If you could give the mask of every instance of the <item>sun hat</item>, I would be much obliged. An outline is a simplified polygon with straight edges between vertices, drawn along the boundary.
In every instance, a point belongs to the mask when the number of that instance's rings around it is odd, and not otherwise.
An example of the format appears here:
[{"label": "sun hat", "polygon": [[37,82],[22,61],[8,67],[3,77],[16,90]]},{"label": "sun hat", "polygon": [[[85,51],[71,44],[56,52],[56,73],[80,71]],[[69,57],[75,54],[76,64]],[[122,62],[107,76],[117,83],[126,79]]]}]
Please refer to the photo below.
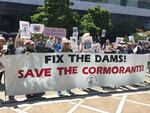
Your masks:
[{"label": "sun hat", "polygon": [[1,36],[0,37],[0,41],[5,41],[5,38]]},{"label": "sun hat", "polygon": [[35,43],[31,40],[26,40],[24,43],[24,45],[33,45]]}]

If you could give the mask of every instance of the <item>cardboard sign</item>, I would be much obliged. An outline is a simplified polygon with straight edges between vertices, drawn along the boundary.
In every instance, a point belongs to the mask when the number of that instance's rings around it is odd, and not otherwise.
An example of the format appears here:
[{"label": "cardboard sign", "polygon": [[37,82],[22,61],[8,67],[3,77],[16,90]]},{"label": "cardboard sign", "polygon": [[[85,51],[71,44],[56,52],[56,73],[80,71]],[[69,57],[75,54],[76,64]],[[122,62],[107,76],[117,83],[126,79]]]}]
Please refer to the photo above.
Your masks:
[{"label": "cardboard sign", "polygon": [[92,37],[90,36],[82,39],[83,47],[83,51],[87,51],[91,50],[93,42]]},{"label": "cardboard sign", "polygon": [[23,21],[19,21],[20,27],[21,32],[20,33],[21,38],[31,39],[29,38],[31,38],[30,29],[29,22]]},{"label": "cardboard sign", "polygon": [[102,53],[102,51],[99,43],[96,43],[92,44],[92,53]]},{"label": "cardboard sign", "polygon": [[130,42],[131,40],[134,44],[135,42],[134,36],[129,36],[128,38]]},{"label": "cardboard sign", "polygon": [[44,25],[42,24],[30,24],[30,27],[31,33],[38,34],[42,34],[44,30]]},{"label": "cardboard sign", "polygon": [[119,45],[120,42],[123,42],[124,38],[120,37],[116,37],[116,45]]},{"label": "cardboard sign", "polygon": [[102,31],[101,37],[105,37],[106,33],[106,30],[104,28]]},{"label": "cardboard sign", "polygon": [[71,36],[76,37],[78,37],[79,34],[78,29],[77,27],[73,27],[73,35]]},{"label": "cardboard sign", "polygon": [[66,37],[66,29],[64,28],[55,28],[49,27],[45,27],[44,30],[43,35],[46,36],[54,36],[59,38],[64,37]]},{"label": "cardboard sign", "polygon": [[77,51],[78,51],[78,47],[77,40],[78,42],[77,37],[70,37],[71,45],[71,47],[74,52]]},{"label": "cardboard sign", "polygon": [[8,45],[3,45],[3,50],[7,51],[8,47]]}]

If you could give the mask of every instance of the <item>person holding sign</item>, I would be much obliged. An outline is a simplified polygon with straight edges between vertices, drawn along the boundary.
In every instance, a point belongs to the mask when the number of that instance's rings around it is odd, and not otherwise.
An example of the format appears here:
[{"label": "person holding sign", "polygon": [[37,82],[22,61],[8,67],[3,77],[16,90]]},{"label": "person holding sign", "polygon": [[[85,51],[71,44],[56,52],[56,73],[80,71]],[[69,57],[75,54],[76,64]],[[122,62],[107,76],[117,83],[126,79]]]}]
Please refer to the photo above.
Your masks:
[{"label": "person holding sign", "polygon": [[92,36],[90,36],[90,33],[85,33],[82,37],[82,41],[79,48],[79,52],[81,52],[90,53],[92,49],[93,39],[92,41]]},{"label": "person holding sign", "polygon": [[25,38],[21,38],[20,35],[20,29],[16,37],[15,42],[15,47],[16,49],[15,54],[23,54],[24,53],[26,48],[25,49],[24,42],[27,40]]},{"label": "person holding sign", "polygon": [[49,52],[54,52],[54,47],[56,42],[56,38],[53,36],[49,36],[49,38],[46,42],[46,47],[47,47]]},{"label": "person holding sign", "polygon": [[10,55],[14,55],[15,53],[16,48],[15,48],[13,39],[14,38],[10,37],[7,44],[8,48],[7,46],[7,53],[6,54]]},{"label": "person holding sign", "polygon": [[40,37],[38,42],[36,42],[36,48],[37,52],[41,53],[48,52],[48,47],[47,49],[46,44],[43,38],[44,37]]},{"label": "person holding sign", "polygon": [[71,41],[67,40],[63,42],[62,48],[61,52],[73,52],[71,48]]},{"label": "person holding sign", "polygon": [[[67,40],[69,39],[64,38],[64,40],[62,42],[62,48],[61,52],[73,52],[71,48],[71,41]],[[70,89],[66,91],[70,94],[73,94]],[[61,91],[58,91],[58,95],[61,96],[62,96]]]}]

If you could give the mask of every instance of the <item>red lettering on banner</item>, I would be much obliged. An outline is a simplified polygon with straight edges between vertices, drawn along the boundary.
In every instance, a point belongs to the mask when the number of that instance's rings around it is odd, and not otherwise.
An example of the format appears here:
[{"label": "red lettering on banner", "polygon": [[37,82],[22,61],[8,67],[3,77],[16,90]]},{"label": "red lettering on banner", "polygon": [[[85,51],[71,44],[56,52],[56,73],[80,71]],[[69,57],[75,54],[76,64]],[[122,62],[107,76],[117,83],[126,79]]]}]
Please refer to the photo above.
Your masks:
[{"label": "red lettering on banner", "polygon": [[98,67],[97,69],[97,73],[102,73],[102,69],[104,69],[102,67]]},{"label": "red lettering on banner", "polygon": [[37,76],[37,77],[41,77],[43,72],[43,69],[41,69],[38,73],[38,69],[34,69]]},{"label": "red lettering on banner", "polygon": [[136,65],[138,66],[134,66],[128,67],[130,66],[126,67],[121,66],[119,67],[120,66],[106,67],[92,67],[94,66],[90,67],[83,67],[82,69],[82,73],[85,75],[90,75],[88,74],[93,75],[98,74],[96,75],[101,74],[110,74],[108,75],[115,74],[128,74],[129,72],[129,74],[133,73],[140,72],[144,71],[144,65]]},{"label": "red lettering on banner", "polygon": [[57,69],[59,73],[60,77],[62,74],[63,67],[58,67]]},{"label": "red lettering on banner", "polygon": [[84,67],[82,70],[82,73],[86,75],[88,74],[88,67]]},{"label": "red lettering on banner", "polygon": [[120,73],[124,74],[125,72],[124,73],[125,67],[121,66],[120,69],[119,74],[122,74]]},{"label": "red lettering on banner", "polygon": [[132,73],[130,71],[130,67],[127,67],[125,71],[125,73]]},{"label": "red lettering on banner", "polygon": [[31,69],[29,69],[25,75],[24,78],[27,78],[29,76],[34,77],[34,75]]},{"label": "red lettering on banner", "polygon": [[45,77],[50,76],[51,76],[50,70],[52,69],[50,68],[46,68],[42,70],[44,70],[44,73]]},{"label": "red lettering on banner", "polygon": [[18,78],[22,78],[35,77],[41,77],[43,74],[46,78],[47,77],[51,76],[51,68],[44,68],[40,69],[39,70],[37,69],[31,70],[33,69],[28,69],[27,71],[23,70],[19,70],[18,73]]},{"label": "red lettering on banner", "polygon": [[18,72],[20,76],[17,77],[19,78],[23,78],[24,76],[23,72],[25,71],[23,70],[19,70]]},{"label": "red lettering on banner", "polygon": [[119,70],[117,66],[114,66],[112,69],[112,73],[115,74],[117,74]]},{"label": "red lettering on banner", "polygon": [[94,67],[90,67],[89,69],[89,73],[92,74],[94,74],[96,72],[96,68]]},{"label": "red lettering on banner", "polygon": [[62,76],[63,74],[66,75],[70,74],[68,75],[77,74],[77,68],[79,67],[75,66],[73,67],[58,67],[57,69],[59,73],[59,76]]},{"label": "red lettering on banner", "polygon": [[110,74],[111,72],[111,67],[104,67],[103,71],[104,69],[103,74]]}]

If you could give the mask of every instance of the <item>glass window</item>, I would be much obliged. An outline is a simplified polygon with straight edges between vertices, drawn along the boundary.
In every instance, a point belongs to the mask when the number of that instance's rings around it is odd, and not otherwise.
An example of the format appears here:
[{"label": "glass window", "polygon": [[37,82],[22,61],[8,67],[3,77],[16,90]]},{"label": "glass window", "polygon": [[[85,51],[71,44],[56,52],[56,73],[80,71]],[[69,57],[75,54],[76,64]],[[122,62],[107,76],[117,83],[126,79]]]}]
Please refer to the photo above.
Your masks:
[{"label": "glass window", "polygon": [[127,0],[121,0],[120,5],[125,6],[127,6]]}]

